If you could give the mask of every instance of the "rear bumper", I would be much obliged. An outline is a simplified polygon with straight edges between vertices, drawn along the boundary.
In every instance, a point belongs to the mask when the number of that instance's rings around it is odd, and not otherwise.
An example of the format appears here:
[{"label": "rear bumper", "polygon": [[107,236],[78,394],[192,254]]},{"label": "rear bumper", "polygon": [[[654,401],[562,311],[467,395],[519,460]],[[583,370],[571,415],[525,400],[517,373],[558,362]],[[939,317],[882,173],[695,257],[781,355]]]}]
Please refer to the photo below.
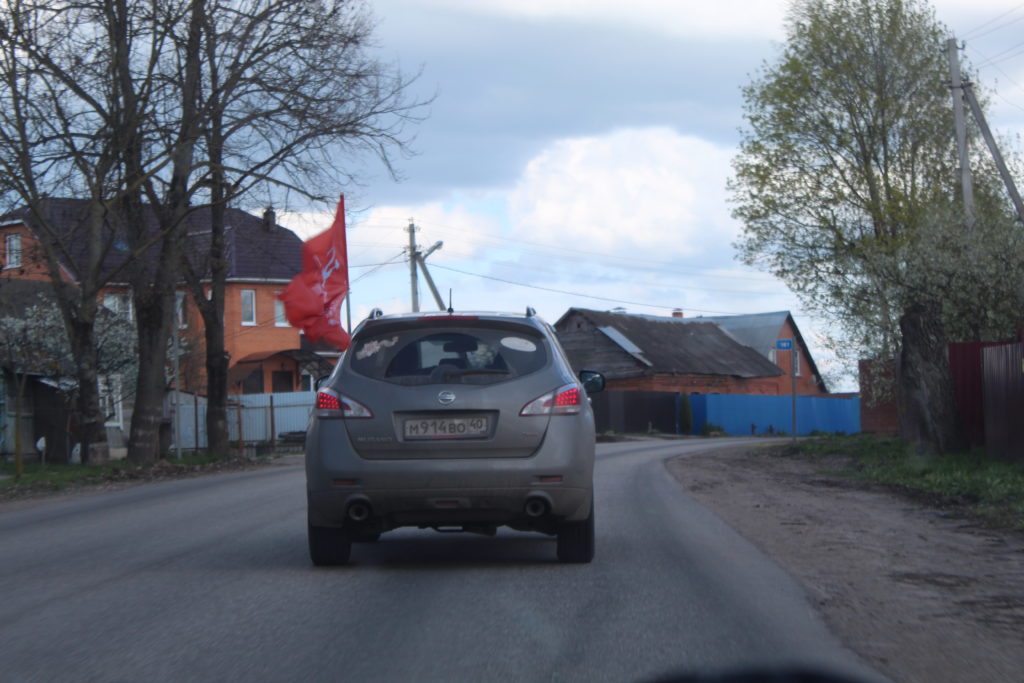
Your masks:
[{"label": "rear bumper", "polygon": [[[590,488],[534,488],[481,489],[477,488],[400,490],[382,489],[333,490],[309,490],[309,520],[316,526],[353,526],[357,524],[347,517],[351,504],[360,503],[370,506],[370,517],[361,526],[382,531],[404,526],[457,526],[479,524],[544,528],[546,523],[584,519],[589,511],[592,492]],[[533,518],[526,514],[527,503],[535,498],[544,501],[548,510],[542,517]]]},{"label": "rear bumper", "polygon": [[[313,525],[332,527],[357,525],[349,516],[350,507],[357,502],[369,506],[371,513],[359,526],[383,531],[403,526],[505,525],[543,530],[560,521],[585,520],[591,507],[594,454],[593,434],[573,420],[552,424],[543,442],[531,456],[525,458],[370,460],[355,455],[341,421],[325,421],[317,425],[315,419],[307,438],[306,461],[309,520]],[[526,513],[526,506],[530,500],[543,501],[546,511],[541,519]]]}]

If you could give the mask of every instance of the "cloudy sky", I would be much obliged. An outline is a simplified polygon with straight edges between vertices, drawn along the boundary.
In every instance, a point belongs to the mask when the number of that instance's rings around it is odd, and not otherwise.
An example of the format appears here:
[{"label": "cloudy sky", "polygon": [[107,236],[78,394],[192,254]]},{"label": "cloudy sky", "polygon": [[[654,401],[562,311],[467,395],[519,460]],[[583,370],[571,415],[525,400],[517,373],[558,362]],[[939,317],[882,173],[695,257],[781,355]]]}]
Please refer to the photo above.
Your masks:
[{"label": "cloudy sky", "polygon": [[[416,223],[416,242],[424,247],[445,242],[427,261],[439,289],[461,310],[524,310],[528,304],[553,323],[571,306],[604,310],[620,306],[631,312],[664,315],[679,307],[689,316],[792,310],[822,369],[829,371],[829,359],[816,340],[823,323],[806,315],[782,283],[735,262],[732,244],[738,233],[725,188],[743,124],[741,90],[761,64],[775,56],[784,37],[785,0],[373,0],[380,56],[410,73],[423,69],[414,89],[421,97],[436,96],[415,132],[416,157],[397,163],[404,180],[396,183],[371,162],[362,167],[364,186],[345,189],[350,210],[349,245],[353,322],[376,306],[393,313],[410,309],[409,268],[403,252],[410,218]],[[982,83],[992,94],[991,126],[1004,135],[1024,131],[1024,2],[1009,0],[934,0],[938,18],[966,43],[965,58],[979,68]],[[327,226],[330,215],[287,217],[284,222],[306,238]],[[433,309],[433,299],[420,278],[421,309]]]}]

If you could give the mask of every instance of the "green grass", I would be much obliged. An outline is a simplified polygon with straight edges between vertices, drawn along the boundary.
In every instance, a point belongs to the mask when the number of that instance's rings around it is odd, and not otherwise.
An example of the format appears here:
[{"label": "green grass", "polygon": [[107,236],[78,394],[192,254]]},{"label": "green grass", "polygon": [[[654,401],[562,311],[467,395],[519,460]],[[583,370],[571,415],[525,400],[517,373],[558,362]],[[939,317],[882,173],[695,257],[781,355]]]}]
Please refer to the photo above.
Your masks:
[{"label": "green grass", "polygon": [[867,435],[854,435],[842,437],[826,437],[801,441],[797,446],[798,451],[811,455],[841,455],[850,457],[850,464],[840,473],[866,481],[897,487],[907,492],[920,494],[939,506],[956,508],[993,526],[1024,531],[1024,463],[1004,461],[988,457],[981,451],[928,456],[915,453],[906,443],[896,438]]},{"label": "green grass", "polygon": [[22,489],[27,490],[60,490],[74,484],[100,483],[110,478],[117,468],[113,466],[99,466],[51,464],[45,465],[38,463],[25,463],[22,477],[17,482],[14,478],[16,465],[12,462],[0,464],[0,474],[5,476],[0,482],[0,490]]},{"label": "green grass", "polygon": [[187,454],[180,459],[171,457],[150,465],[139,465],[123,460],[103,465],[42,464],[35,462],[26,462],[21,479],[15,480],[15,463],[0,461],[0,494],[15,496],[23,493],[60,491],[71,487],[120,481],[158,479],[177,476],[207,469],[215,469],[222,464],[237,461],[237,453],[233,451],[226,456],[211,455],[203,453]]}]

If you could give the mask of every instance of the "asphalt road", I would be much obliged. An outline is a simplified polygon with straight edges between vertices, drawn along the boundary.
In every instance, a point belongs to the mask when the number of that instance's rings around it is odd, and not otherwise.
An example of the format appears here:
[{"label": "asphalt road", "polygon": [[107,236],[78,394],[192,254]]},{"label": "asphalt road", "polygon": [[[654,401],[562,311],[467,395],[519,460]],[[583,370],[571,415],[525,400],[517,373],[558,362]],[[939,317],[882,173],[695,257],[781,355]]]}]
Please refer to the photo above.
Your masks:
[{"label": "asphalt road", "polygon": [[355,546],[350,567],[314,570],[306,555],[304,473],[299,466],[181,480],[0,511],[0,678],[4,681],[649,681],[666,674],[799,665],[870,676],[828,632],[796,583],[761,553],[687,495],[663,467],[667,456],[708,445],[706,441],[600,444],[596,474],[597,556],[591,565],[558,565],[552,538],[503,530],[496,537],[404,530],[385,534],[378,544]]}]

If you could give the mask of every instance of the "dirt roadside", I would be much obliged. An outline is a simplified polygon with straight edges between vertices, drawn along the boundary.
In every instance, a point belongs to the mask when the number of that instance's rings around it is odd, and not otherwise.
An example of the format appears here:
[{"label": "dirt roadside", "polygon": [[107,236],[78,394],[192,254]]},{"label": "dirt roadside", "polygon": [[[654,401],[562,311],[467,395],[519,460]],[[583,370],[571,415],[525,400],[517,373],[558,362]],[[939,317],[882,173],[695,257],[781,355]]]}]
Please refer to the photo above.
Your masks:
[{"label": "dirt roadside", "polygon": [[686,491],[771,557],[801,582],[837,636],[881,672],[897,682],[1024,681],[1024,535],[990,530],[882,487],[868,485],[831,474],[842,466],[842,461],[786,455],[753,445],[683,455],[669,461],[667,467]]}]

